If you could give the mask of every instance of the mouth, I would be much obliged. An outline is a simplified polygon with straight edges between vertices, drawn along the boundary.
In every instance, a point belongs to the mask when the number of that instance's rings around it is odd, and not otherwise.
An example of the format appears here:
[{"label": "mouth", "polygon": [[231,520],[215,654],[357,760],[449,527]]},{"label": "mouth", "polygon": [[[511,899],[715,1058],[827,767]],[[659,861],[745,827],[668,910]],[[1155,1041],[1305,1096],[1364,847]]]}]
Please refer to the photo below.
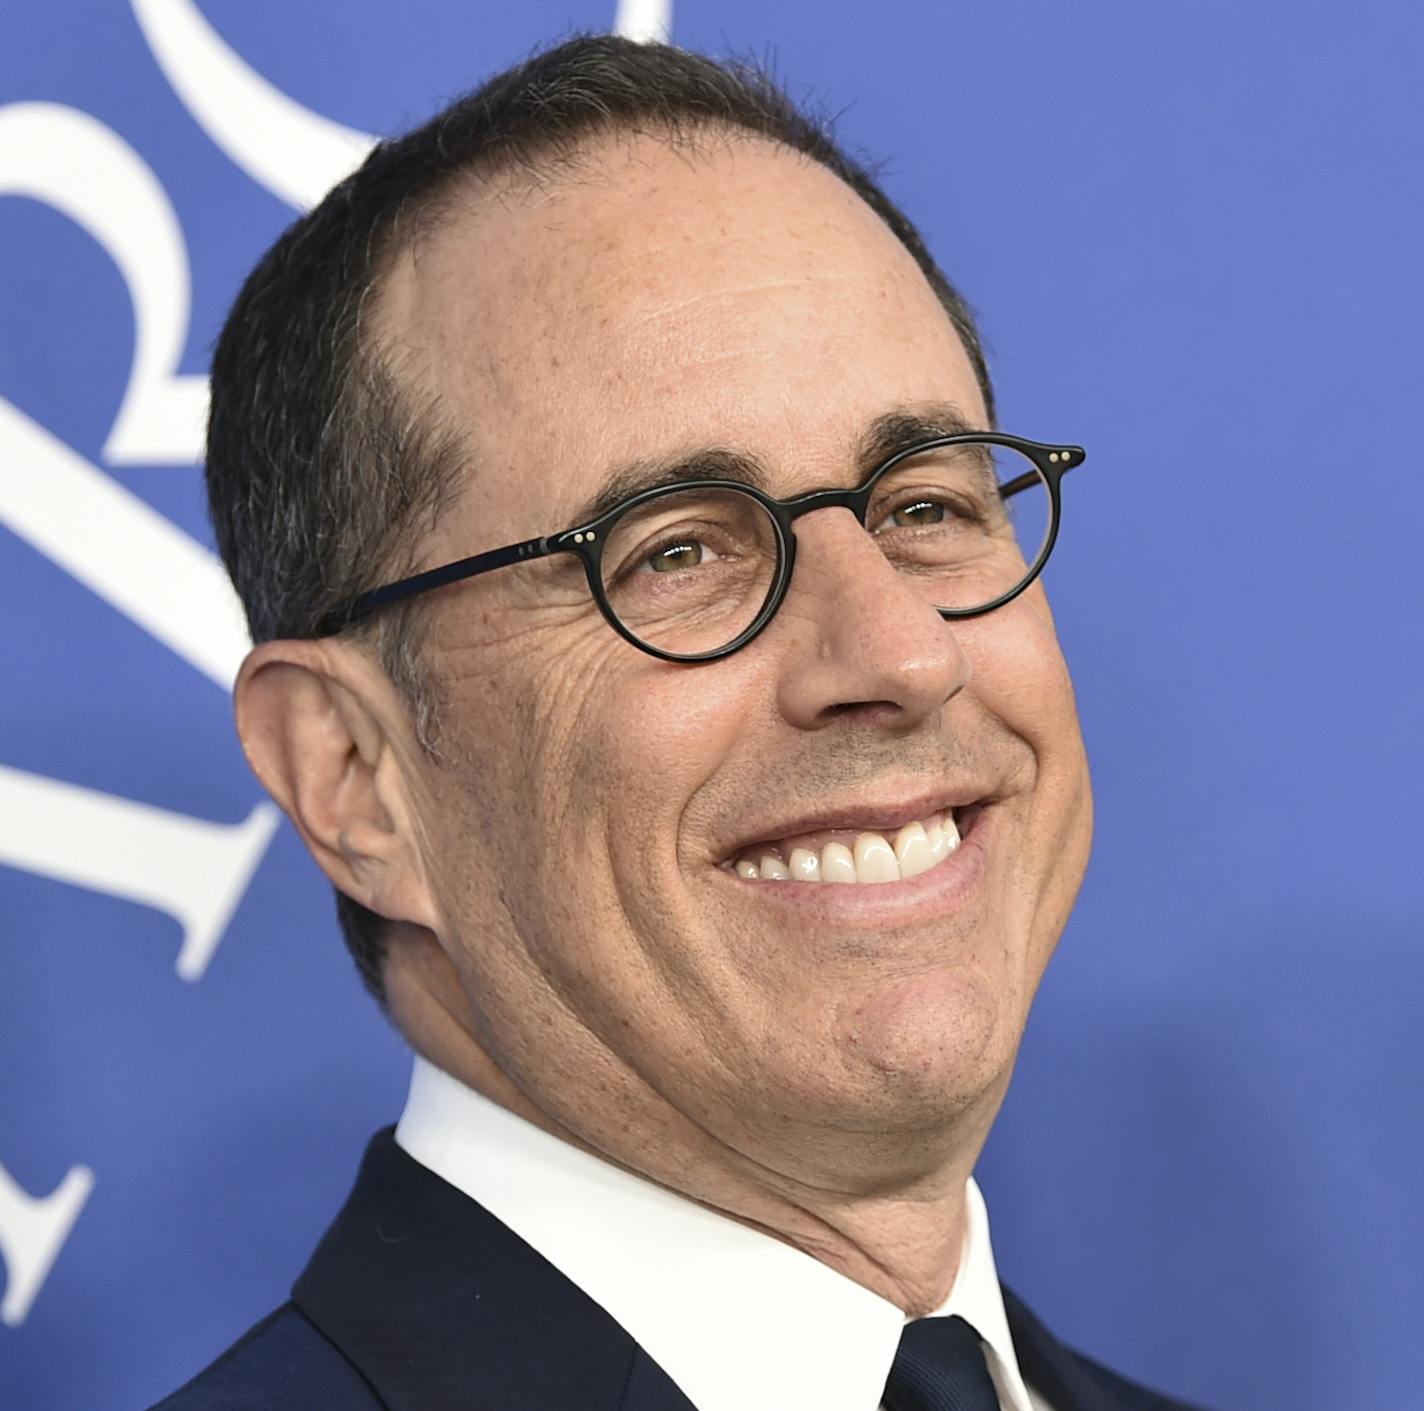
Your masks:
[{"label": "mouth", "polygon": [[822,828],[760,840],[741,846],[719,866],[746,882],[865,886],[902,882],[944,867],[975,828],[990,802],[982,799],[972,803],[940,808],[890,828]]}]

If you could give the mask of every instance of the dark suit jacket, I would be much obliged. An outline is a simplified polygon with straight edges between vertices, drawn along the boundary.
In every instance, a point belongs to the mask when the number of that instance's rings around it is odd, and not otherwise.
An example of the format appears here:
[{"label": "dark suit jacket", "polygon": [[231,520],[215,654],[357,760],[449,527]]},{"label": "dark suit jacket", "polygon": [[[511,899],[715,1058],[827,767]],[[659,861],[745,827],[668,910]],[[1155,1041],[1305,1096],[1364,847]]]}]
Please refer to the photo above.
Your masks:
[{"label": "dark suit jacket", "polygon": [[[373,1139],[350,1197],[292,1290],[292,1299],[251,1330],[214,1364],[152,1411],[693,1411],[692,1405],[666,1374],[603,1309],[482,1207],[404,1154],[388,1127]],[[1059,1344],[1012,1294],[1004,1290],[1010,1326],[1024,1376],[1060,1411],[1193,1411],[1129,1382]]]}]

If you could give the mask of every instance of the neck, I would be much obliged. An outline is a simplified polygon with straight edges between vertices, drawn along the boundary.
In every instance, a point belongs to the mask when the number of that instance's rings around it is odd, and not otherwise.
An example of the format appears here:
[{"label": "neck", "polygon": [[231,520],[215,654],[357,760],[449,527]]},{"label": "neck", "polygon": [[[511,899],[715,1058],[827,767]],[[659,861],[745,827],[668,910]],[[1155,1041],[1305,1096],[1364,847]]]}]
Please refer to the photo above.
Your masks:
[{"label": "neck", "polygon": [[957,1272],[966,1221],[965,1188],[1002,1092],[983,1104],[988,1113],[967,1113],[963,1129],[890,1175],[882,1169],[858,1178],[843,1165],[819,1174],[803,1160],[754,1159],[703,1131],[637,1080],[620,1085],[618,1102],[609,1103],[607,1083],[599,1083],[597,1101],[562,1084],[557,1092],[530,1091],[514,1081],[483,1047],[456,1006],[439,1002],[428,990],[392,996],[392,1014],[417,1053],[465,1085],[562,1140],[799,1249],[904,1310],[911,1317],[926,1315],[945,1302]]}]

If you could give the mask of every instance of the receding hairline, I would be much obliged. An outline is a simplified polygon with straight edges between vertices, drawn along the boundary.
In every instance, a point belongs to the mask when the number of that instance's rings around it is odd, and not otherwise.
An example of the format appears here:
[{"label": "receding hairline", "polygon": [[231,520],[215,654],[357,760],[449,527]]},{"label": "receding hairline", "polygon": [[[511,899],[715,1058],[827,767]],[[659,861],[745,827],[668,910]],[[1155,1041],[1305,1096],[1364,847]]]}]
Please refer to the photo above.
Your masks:
[{"label": "receding hairline", "polygon": [[413,305],[422,252],[458,223],[485,219],[510,204],[545,199],[552,205],[569,193],[585,190],[618,175],[609,157],[622,152],[629,165],[640,165],[636,150],[649,142],[692,167],[707,159],[741,149],[761,149],[789,159],[806,169],[818,169],[846,193],[917,271],[967,355],[963,336],[916,256],[885,219],[845,177],[815,155],[772,134],[734,124],[718,116],[692,121],[659,118],[626,123],[614,115],[570,139],[482,155],[439,188],[396,212],[361,305],[358,356],[381,366],[400,383],[416,349],[402,340],[402,332],[419,324],[414,315],[402,319],[400,307]]},{"label": "receding hairline", "polygon": [[776,150],[802,164],[821,168],[865,203],[852,186],[817,157],[772,133],[762,132],[714,115],[705,118],[645,117],[631,122],[612,115],[584,128],[574,136],[503,148],[482,154],[437,189],[426,193],[409,211],[398,209],[391,225],[387,256],[415,247],[461,217],[476,214],[480,205],[527,200],[541,195],[556,201],[563,190],[587,187],[607,178],[607,155],[621,150],[632,160],[637,147],[647,141],[693,166],[701,159],[742,146],[756,146]]}]

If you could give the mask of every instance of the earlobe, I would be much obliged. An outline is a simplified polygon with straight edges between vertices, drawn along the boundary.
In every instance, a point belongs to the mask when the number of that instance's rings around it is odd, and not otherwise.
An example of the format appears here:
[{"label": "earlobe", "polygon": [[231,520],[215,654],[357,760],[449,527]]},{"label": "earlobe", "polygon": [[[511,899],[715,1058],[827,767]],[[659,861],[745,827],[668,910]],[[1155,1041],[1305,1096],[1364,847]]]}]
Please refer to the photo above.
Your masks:
[{"label": "earlobe", "polygon": [[389,701],[370,699],[372,683],[318,642],[277,641],[259,644],[244,662],[233,691],[239,739],[255,775],[291,820],[318,864],[335,886],[379,915],[429,926],[431,909],[408,807],[399,756],[390,739]]}]

